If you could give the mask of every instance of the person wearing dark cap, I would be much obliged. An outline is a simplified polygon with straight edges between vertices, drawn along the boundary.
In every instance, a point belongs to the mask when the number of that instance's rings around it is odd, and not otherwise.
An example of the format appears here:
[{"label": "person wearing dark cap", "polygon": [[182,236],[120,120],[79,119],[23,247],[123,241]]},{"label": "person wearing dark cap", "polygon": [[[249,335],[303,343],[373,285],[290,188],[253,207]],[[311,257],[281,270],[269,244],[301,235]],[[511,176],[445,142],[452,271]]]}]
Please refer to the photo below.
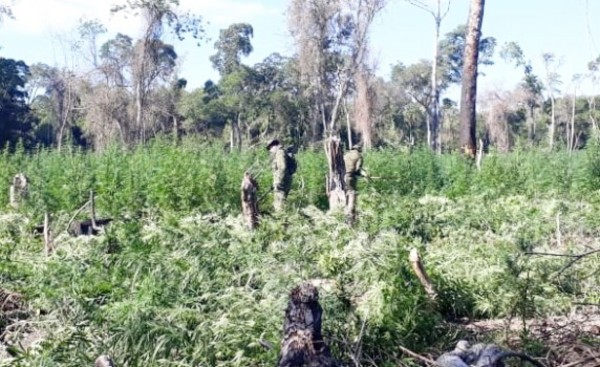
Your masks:
[{"label": "person wearing dark cap", "polygon": [[286,200],[290,190],[291,189],[293,170],[289,161],[294,158],[289,157],[278,139],[272,139],[267,146],[267,149],[270,153],[272,157],[273,181],[274,200],[273,200],[275,212],[279,212],[284,209]]},{"label": "person wearing dark cap", "polygon": [[347,220],[350,224],[354,222],[356,215],[356,205],[357,185],[358,177],[368,177],[367,173],[362,166],[363,163],[362,158],[362,147],[361,143],[356,143],[344,156],[345,175],[344,178],[346,189],[346,214]]}]

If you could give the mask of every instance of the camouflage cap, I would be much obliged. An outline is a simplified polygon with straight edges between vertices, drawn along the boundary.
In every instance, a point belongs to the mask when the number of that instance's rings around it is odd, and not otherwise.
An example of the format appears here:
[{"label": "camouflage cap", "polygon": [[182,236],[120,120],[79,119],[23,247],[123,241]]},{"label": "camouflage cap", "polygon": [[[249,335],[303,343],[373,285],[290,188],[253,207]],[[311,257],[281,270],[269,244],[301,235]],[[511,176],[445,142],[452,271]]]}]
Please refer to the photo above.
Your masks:
[{"label": "camouflage cap", "polygon": [[270,150],[271,147],[278,145],[280,145],[280,141],[277,139],[272,139],[268,144],[266,147],[267,150]]}]

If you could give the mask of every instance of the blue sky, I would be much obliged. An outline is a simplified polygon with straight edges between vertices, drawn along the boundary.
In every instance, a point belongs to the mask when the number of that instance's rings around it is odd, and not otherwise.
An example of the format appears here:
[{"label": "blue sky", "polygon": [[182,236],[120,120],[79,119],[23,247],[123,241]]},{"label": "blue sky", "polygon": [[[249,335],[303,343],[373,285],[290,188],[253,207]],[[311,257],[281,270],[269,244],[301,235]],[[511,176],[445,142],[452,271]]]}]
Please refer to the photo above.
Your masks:
[{"label": "blue sky", "polygon": [[[536,74],[542,75],[544,71],[541,55],[545,51],[555,54],[561,62],[557,70],[562,77],[561,91],[568,94],[573,87],[571,81],[574,74],[586,72],[586,64],[600,54],[600,23],[596,21],[600,15],[600,0],[487,0],[483,24],[483,35],[496,37],[499,45],[514,40],[521,45],[527,58],[531,60]],[[136,37],[139,33],[139,19],[110,16],[109,9],[113,2],[105,0],[15,0],[12,5],[16,20],[6,20],[0,29],[0,56],[24,60],[28,63],[42,62],[52,65],[74,64],[74,56],[68,50],[65,39],[72,37],[74,27],[80,18],[98,18],[108,27],[110,37],[119,31]],[[181,59],[180,75],[188,80],[188,89],[199,87],[208,79],[218,80],[218,73],[212,69],[208,57],[214,53],[213,44],[220,30],[235,22],[247,22],[254,26],[254,52],[243,61],[250,65],[260,61],[273,52],[288,55],[293,54],[293,46],[287,30],[285,10],[288,2],[284,0],[180,0],[181,6],[203,16],[210,23],[205,27],[210,40],[197,47],[192,40],[181,42],[172,40]],[[388,80],[391,66],[399,61],[409,65],[421,59],[431,59],[433,47],[433,19],[431,15],[401,0],[388,0],[389,4],[374,22],[371,34],[371,54],[377,66],[377,74]],[[486,75],[479,80],[479,91],[514,88],[521,78],[522,73],[496,56],[496,64],[482,70]],[[467,21],[469,0],[451,0],[449,13],[442,23],[442,35]],[[580,86],[581,91],[600,93],[600,88],[585,83]],[[449,92],[451,97],[455,96],[455,90]],[[422,0],[433,4],[434,0]]]}]

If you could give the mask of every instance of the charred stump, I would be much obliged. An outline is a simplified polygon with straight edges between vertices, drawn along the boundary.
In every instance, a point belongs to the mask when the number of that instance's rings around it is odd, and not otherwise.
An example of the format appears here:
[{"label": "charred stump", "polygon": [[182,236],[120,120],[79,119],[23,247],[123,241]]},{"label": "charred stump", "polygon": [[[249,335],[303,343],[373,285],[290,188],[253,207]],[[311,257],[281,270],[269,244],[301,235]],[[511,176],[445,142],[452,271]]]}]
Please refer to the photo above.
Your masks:
[{"label": "charred stump", "polygon": [[259,222],[258,193],[258,183],[249,172],[245,172],[244,175],[241,186],[241,193],[242,211],[246,225],[250,230],[254,229],[258,226]]},{"label": "charred stump", "polygon": [[98,235],[103,228],[114,220],[111,218],[100,218],[93,220],[94,219],[76,220],[72,221],[67,230],[69,234],[73,236],[90,235]]},{"label": "charred stump", "polygon": [[309,283],[305,283],[292,289],[286,310],[283,328],[283,337],[278,367],[337,367],[338,363],[332,358],[329,348],[323,340],[321,328],[322,324],[322,309],[318,301],[319,297],[317,288]]},{"label": "charred stump", "polygon": [[328,198],[330,211],[335,211],[343,209],[346,207],[346,190],[344,177],[345,175],[345,168],[343,156],[343,149],[340,142],[340,139],[336,137],[332,137],[326,141],[325,150],[328,166],[328,172],[326,178],[326,190]]},{"label": "charred stump", "polygon": [[[90,235],[95,235],[99,234],[101,230],[113,220],[112,218],[96,218],[95,205],[95,195],[93,191],[90,191],[90,196],[89,201],[84,204],[75,214],[72,218],[67,227],[67,231],[71,236]],[[90,219],[82,220],[73,220],[86,206],[89,206],[90,214]]]}]

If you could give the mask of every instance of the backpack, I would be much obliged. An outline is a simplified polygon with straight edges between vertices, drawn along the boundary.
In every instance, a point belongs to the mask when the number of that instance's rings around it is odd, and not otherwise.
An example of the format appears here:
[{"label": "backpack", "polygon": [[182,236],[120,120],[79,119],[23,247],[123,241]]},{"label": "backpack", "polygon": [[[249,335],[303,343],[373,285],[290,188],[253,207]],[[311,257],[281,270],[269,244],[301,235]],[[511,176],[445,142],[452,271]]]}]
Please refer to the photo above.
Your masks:
[{"label": "backpack", "polygon": [[288,148],[285,153],[286,164],[286,168],[289,174],[294,174],[297,170],[297,161],[292,150]]}]

